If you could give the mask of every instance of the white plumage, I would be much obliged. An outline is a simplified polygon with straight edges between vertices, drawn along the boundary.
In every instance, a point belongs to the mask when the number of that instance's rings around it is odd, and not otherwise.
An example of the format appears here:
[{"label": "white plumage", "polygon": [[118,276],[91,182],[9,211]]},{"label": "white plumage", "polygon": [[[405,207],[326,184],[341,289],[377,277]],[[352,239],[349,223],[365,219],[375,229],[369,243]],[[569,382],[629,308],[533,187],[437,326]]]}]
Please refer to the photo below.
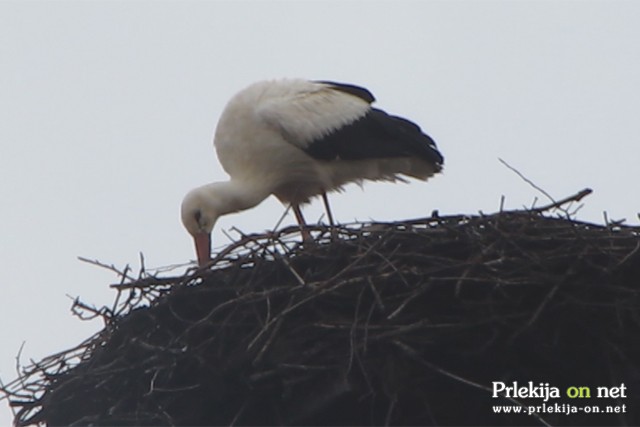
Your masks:
[{"label": "white plumage", "polygon": [[287,79],[255,83],[238,93],[230,100],[221,116],[215,133],[214,144],[221,164],[230,177],[230,181],[208,184],[188,192],[182,204],[182,222],[194,238],[199,264],[205,264],[210,258],[210,234],[219,216],[253,207],[272,194],[284,203],[292,205],[299,223],[304,226],[299,206],[311,198],[340,188],[347,183],[365,180],[396,180],[405,175],[425,180],[442,169],[443,159],[432,140],[413,123],[371,107],[374,97],[366,89],[342,83]]}]

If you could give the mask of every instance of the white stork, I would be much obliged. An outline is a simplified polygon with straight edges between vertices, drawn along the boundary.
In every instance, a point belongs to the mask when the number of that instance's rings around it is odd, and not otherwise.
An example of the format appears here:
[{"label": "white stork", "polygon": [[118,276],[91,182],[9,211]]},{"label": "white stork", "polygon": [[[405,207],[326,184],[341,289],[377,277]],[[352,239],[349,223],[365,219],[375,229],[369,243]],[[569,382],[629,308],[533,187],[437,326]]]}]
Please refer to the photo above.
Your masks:
[{"label": "white stork", "polygon": [[299,206],[314,197],[339,189],[347,183],[369,180],[404,181],[402,175],[425,180],[442,170],[443,159],[433,140],[414,123],[370,106],[376,100],[368,90],[354,85],[325,81],[311,81],[300,79],[285,79],[254,83],[234,96],[227,105],[220,118],[215,134],[214,143],[220,163],[230,177],[230,181],[211,183],[194,189],[187,194],[182,204],[181,213],[183,224],[194,239],[199,265],[205,265],[210,259],[212,229],[220,216],[254,207],[273,193],[281,202],[291,205],[301,226],[305,225]]}]

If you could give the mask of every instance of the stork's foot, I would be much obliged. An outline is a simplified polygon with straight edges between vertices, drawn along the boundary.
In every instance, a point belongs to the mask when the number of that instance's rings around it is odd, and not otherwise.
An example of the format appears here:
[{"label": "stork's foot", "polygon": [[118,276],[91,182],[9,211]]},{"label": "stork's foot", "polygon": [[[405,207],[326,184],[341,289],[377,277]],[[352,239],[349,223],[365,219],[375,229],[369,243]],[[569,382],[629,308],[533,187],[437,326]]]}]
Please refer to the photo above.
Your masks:
[{"label": "stork's foot", "polygon": [[334,225],[333,224],[329,226],[329,228],[331,240],[338,240],[339,238],[339,232],[338,228]]},{"label": "stork's foot", "polygon": [[310,232],[307,228],[303,227],[300,228],[300,229],[303,241],[304,244],[308,245],[313,243],[315,241],[314,240]]},{"label": "stork's foot", "polygon": [[297,221],[300,227],[301,235],[302,235],[303,243],[308,245],[314,242],[314,240],[310,232],[307,228],[306,222],[298,205],[292,205],[293,210]]}]

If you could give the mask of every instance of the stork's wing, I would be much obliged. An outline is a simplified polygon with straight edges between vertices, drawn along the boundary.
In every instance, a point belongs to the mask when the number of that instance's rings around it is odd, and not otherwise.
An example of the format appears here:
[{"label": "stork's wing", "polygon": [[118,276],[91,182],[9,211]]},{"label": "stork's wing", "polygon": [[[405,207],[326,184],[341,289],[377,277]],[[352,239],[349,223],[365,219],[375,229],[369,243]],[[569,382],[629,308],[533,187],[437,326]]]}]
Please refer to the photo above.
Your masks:
[{"label": "stork's wing", "polygon": [[419,158],[433,164],[436,171],[440,170],[443,163],[443,157],[437,149],[435,142],[414,123],[403,118],[390,115],[380,109],[372,109],[366,115],[350,124],[336,130],[328,135],[309,144],[306,150],[311,156],[321,159],[330,160],[339,158],[347,160],[354,160],[378,158],[410,157]]},{"label": "stork's wing", "polygon": [[414,123],[406,119],[388,114],[382,110],[371,108],[370,103],[374,101],[373,95],[364,88],[347,84],[328,82],[307,82],[308,86],[286,97],[282,97],[263,104],[258,112],[265,122],[279,131],[286,140],[302,149],[315,158],[327,161],[337,159],[352,160],[397,157],[418,157],[433,164],[439,171],[444,159],[437,149],[435,142]]},{"label": "stork's wing", "polygon": [[299,81],[286,92],[282,92],[262,101],[256,110],[258,115],[266,124],[280,132],[286,140],[302,149],[306,149],[314,141],[318,140],[366,115],[370,108],[370,104],[373,100],[373,96],[365,89],[350,85],[326,82]]}]

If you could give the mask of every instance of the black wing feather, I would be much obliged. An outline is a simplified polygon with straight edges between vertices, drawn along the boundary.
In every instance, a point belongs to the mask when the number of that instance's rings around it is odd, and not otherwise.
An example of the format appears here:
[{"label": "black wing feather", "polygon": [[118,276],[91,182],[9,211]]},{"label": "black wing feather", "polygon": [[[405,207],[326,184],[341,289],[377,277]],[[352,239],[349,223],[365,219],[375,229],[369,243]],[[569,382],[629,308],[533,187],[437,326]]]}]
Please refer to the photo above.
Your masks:
[{"label": "black wing feather", "polygon": [[354,160],[400,157],[416,157],[432,163],[438,171],[442,168],[443,157],[437,148],[433,139],[422,131],[418,125],[406,119],[390,115],[380,109],[372,109],[366,115],[350,124],[344,126],[323,137],[312,142],[305,151],[314,158],[328,161],[337,159]]},{"label": "black wing feather", "polygon": [[318,83],[329,85],[332,89],[352,95],[357,97],[361,99],[370,104],[375,102],[375,98],[371,92],[365,88],[358,86],[350,84],[330,81],[320,80],[319,80],[313,82]]}]

